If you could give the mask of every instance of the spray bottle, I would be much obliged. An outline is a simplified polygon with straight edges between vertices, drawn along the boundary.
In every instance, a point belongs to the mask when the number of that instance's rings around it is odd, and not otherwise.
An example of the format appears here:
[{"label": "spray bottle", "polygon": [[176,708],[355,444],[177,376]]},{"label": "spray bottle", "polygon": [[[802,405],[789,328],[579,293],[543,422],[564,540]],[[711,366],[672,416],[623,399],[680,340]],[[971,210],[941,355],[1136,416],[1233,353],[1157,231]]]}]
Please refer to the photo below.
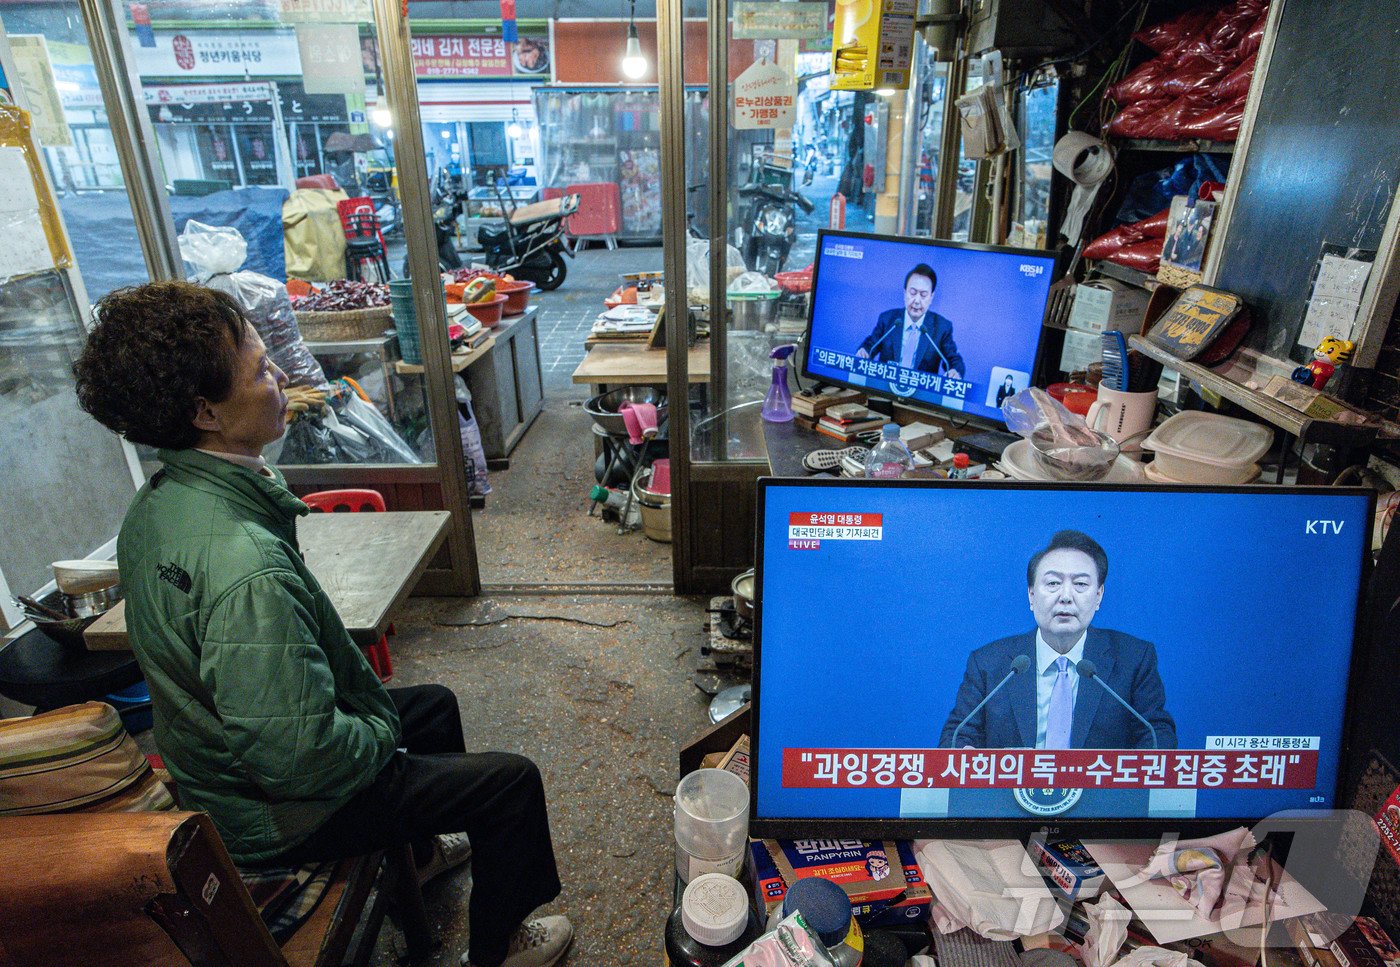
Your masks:
[{"label": "spray bottle", "polygon": [[772,381],[760,414],[765,421],[777,423],[793,421],[794,416],[791,404],[791,396],[788,384],[788,359],[796,349],[795,344],[786,344],[777,347],[771,351],[770,356],[775,362],[772,374]]}]

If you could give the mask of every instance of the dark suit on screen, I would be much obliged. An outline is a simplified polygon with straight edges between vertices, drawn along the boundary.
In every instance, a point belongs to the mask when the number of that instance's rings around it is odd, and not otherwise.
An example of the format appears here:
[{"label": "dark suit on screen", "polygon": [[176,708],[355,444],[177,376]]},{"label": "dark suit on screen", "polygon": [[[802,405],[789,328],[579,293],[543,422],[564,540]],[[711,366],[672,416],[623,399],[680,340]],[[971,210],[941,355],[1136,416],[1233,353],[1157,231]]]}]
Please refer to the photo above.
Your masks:
[{"label": "dark suit on screen", "polygon": [[[1030,748],[1036,745],[1037,703],[1036,630],[1032,630],[979,647],[971,654],[953,709],[941,733],[940,746],[949,747],[958,724],[1007,673],[1016,655],[1027,655],[1032,665],[1013,679],[959,731],[957,747],[988,748]],[[1087,632],[1083,657],[1095,663],[1097,674],[1156,729],[1158,749],[1173,749],[1178,744],[1174,722],[1165,707],[1165,696],[1153,644],[1114,630],[1090,627]],[[1076,689],[1070,748],[1152,749],[1151,734],[1096,682],[1081,678]]]},{"label": "dark suit on screen", "polygon": [[[945,359],[948,368],[954,370],[966,379],[966,369],[953,337],[953,328],[950,320],[930,310],[925,312],[921,325],[921,337],[915,353],[913,369],[937,374]],[[875,327],[860,346],[873,361],[900,363],[902,352],[903,328],[906,310],[900,308],[885,311],[879,315]]]}]

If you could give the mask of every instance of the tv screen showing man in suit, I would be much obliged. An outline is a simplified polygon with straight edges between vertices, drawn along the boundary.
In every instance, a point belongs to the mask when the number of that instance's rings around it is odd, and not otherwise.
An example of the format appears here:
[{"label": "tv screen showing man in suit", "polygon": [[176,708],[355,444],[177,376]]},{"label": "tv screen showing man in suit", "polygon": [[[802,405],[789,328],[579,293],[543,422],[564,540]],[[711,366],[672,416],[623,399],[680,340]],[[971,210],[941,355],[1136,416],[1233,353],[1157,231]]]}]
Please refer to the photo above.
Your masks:
[{"label": "tv screen showing man in suit", "polygon": [[[762,602],[755,640],[754,818],[1012,818],[1043,817],[1243,819],[1290,809],[1331,809],[1336,795],[1359,593],[1369,542],[1373,493],[1335,488],[1163,488],[916,481],[772,480],[759,481],[758,595]],[[1287,587],[1326,591],[1325,618],[1302,594],[1289,598]]]},{"label": "tv screen showing man in suit", "polygon": [[907,273],[904,280],[903,307],[886,310],[878,316],[875,326],[856,351],[857,358],[879,361],[897,361],[901,367],[927,373],[944,373],[952,380],[960,379],[965,366],[954,339],[952,321],[929,308],[937,283],[937,275],[930,265],[919,263]]},{"label": "tv screen showing man in suit", "polygon": [[[1168,712],[1154,645],[1122,631],[1090,626],[1104,599],[1109,564],[1106,552],[1091,536],[1076,530],[1060,530],[1028,561],[1027,592],[1035,628],[989,643],[972,652],[952,710],[943,727],[940,744],[944,747],[1066,749],[1072,748],[1167,749],[1176,747],[1175,723]],[[994,696],[992,690],[1020,655],[1031,662]],[[1086,659],[1094,670],[1092,678],[1080,676]]]},{"label": "tv screen showing man in suit", "polygon": [[817,380],[860,387],[874,394],[894,397],[1001,422],[1001,405],[1010,393],[1031,385],[1042,332],[1042,321],[1056,260],[1044,252],[825,231],[820,234],[814,269],[810,328],[803,371]]}]

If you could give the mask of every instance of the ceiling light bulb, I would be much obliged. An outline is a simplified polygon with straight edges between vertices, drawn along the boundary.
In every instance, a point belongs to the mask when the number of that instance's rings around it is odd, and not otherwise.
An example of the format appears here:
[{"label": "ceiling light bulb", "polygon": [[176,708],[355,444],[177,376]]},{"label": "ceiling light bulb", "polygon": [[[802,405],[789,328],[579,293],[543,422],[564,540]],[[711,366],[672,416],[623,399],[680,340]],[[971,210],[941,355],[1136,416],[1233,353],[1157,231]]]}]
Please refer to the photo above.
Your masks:
[{"label": "ceiling light bulb", "polygon": [[621,65],[624,75],[631,79],[636,80],[642,78],[648,70],[648,63],[641,50],[635,24],[630,24],[628,30],[625,53]]},{"label": "ceiling light bulb", "polygon": [[507,127],[507,136],[513,140],[519,140],[523,135],[523,128],[517,121],[511,121]]},{"label": "ceiling light bulb", "polygon": [[382,128],[389,128],[392,124],[392,115],[390,111],[387,107],[379,106],[373,109],[371,116],[372,121],[378,126]]},{"label": "ceiling light bulb", "polygon": [[881,88],[874,91],[877,96],[890,97],[896,93],[895,89],[891,88]]}]

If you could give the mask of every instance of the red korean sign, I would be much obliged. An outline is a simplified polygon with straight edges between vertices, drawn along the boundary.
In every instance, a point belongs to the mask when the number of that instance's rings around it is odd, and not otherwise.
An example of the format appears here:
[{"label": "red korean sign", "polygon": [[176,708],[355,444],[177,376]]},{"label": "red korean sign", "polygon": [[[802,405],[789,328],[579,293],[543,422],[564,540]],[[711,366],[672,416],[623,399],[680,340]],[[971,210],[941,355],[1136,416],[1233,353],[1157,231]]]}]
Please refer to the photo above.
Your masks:
[{"label": "red korean sign", "polygon": [[412,56],[417,77],[429,78],[509,77],[514,73],[510,46],[502,37],[448,36],[430,36],[412,37]]},{"label": "red korean sign", "polygon": [[1292,752],[1223,751],[1021,750],[804,749],[783,749],[782,786],[787,788],[910,789],[1008,789],[1031,788],[1140,790],[1149,789],[1314,789],[1319,755],[1315,749]]}]

